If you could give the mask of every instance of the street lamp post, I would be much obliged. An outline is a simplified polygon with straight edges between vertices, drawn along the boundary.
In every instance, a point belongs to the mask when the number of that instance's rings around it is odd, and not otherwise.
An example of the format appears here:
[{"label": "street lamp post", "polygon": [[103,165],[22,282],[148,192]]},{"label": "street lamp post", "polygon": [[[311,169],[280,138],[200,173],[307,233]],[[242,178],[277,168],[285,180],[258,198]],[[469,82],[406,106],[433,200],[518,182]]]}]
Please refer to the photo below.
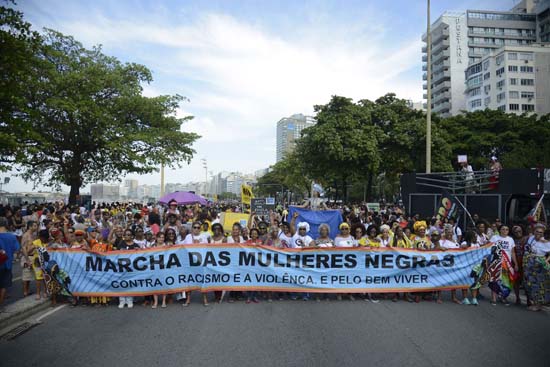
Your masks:
[{"label": "street lamp post", "polygon": [[427,0],[427,96],[426,119],[426,173],[431,173],[431,89],[431,68],[431,35],[430,12],[430,0]]},{"label": "street lamp post", "polygon": [[208,183],[208,169],[207,162],[206,158],[202,158],[204,159],[201,159],[203,167],[205,170],[205,184],[204,195],[206,198],[208,191],[208,187],[207,189]]}]

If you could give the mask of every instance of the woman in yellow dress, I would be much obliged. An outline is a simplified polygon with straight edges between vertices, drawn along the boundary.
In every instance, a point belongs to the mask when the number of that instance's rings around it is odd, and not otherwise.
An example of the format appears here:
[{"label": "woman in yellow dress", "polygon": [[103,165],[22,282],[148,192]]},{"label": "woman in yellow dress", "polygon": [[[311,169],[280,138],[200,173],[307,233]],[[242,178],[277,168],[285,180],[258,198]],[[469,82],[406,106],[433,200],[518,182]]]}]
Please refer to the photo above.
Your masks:
[{"label": "woman in yellow dress", "polygon": [[33,256],[32,263],[32,267],[35,275],[36,283],[36,300],[40,300],[42,297],[47,298],[45,286],[42,293],[42,286],[44,283],[44,276],[38,250],[40,248],[47,248],[49,241],[49,230],[40,230],[38,235],[38,239],[32,242],[32,247],[31,252],[28,252],[28,254]]}]

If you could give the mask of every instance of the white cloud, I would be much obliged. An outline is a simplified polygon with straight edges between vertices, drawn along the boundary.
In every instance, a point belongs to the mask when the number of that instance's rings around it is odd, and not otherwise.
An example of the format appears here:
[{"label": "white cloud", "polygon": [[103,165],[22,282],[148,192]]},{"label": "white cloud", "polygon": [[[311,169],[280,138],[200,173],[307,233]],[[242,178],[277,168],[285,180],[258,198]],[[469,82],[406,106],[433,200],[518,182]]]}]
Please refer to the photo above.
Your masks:
[{"label": "white cloud", "polygon": [[[182,130],[198,132],[202,137],[195,145],[198,154],[191,167],[173,173],[180,178],[171,180],[201,179],[205,172],[197,162],[201,157],[208,157],[211,170],[235,170],[250,172],[275,162],[275,124],[281,117],[296,113],[313,113],[313,105],[326,103],[334,93],[358,99],[365,98],[374,99],[388,92],[396,92],[399,97],[420,100],[422,92],[420,79],[414,82],[400,81],[399,74],[413,67],[419,67],[421,42],[417,33],[390,48],[385,44],[380,22],[373,13],[370,31],[359,34],[357,26],[349,25],[349,29],[319,30],[317,37],[315,29],[298,32],[303,37],[291,39],[223,14],[207,14],[194,19],[181,19],[181,25],[171,25],[153,14],[146,17],[133,17],[126,20],[114,20],[103,14],[92,13],[85,18],[57,23],[56,27],[88,45],[100,43],[111,49],[125,50],[125,58],[132,60],[132,50],[162,50],[162,58],[150,52],[148,66],[154,71],[173,71],[171,77],[183,84],[192,80],[192,85],[186,85],[191,102],[184,102],[178,112],[178,116],[195,115],[194,119],[184,125]],[[182,92],[156,82],[143,88],[146,96]]]}]

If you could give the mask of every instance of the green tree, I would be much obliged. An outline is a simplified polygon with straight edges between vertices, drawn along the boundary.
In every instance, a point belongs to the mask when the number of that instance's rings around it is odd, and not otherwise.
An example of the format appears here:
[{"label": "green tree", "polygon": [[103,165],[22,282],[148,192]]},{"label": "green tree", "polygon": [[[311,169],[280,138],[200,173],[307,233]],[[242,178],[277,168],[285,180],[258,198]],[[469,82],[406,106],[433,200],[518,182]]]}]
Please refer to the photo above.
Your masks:
[{"label": "green tree", "polygon": [[328,186],[338,186],[342,188],[343,198],[347,198],[348,184],[361,177],[365,177],[370,172],[374,172],[378,169],[381,159],[378,149],[378,142],[380,138],[380,131],[370,122],[370,116],[360,105],[356,104],[349,98],[334,96],[328,104],[315,106],[317,124],[302,131],[302,137],[298,140],[296,148],[297,154],[305,169],[311,178]]},{"label": "green tree", "polygon": [[2,127],[8,131],[13,130],[18,132],[16,137],[17,149],[11,154],[3,154],[1,160],[6,163],[15,164],[22,170],[21,174],[24,179],[51,186],[67,185],[71,188],[69,201],[74,203],[80,188],[87,183],[119,179],[129,173],[145,174],[155,171],[161,163],[174,168],[190,161],[194,152],[190,145],[200,137],[193,133],[181,132],[181,124],[192,117],[176,118],[176,111],[184,97],[167,95],[150,98],[142,96],[142,83],[150,83],[152,79],[151,73],[145,66],[133,63],[122,63],[115,58],[103,54],[100,46],[87,50],[75,39],[52,30],[46,30],[39,45],[33,52],[26,78],[26,86],[11,97],[21,101],[10,111],[2,114]]},{"label": "green tree", "polygon": [[305,168],[296,152],[292,152],[285,155],[283,159],[272,166],[270,172],[259,178],[256,186],[257,188],[255,192],[259,195],[273,195],[277,192],[288,190],[301,195],[307,195],[309,192],[311,184],[311,180],[308,176]]},{"label": "green tree", "polygon": [[490,157],[495,154],[506,168],[530,168],[540,166],[550,167],[550,147],[547,143],[550,138],[550,115],[538,116],[534,114],[528,115],[507,114],[497,110],[485,110],[467,113],[444,119],[440,122],[448,133],[453,159],[459,154],[467,154],[469,162],[477,170],[487,168]]},{"label": "green tree", "polygon": [[[31,25],[24,20],[22,13],[3,5],[0,8],[0,158],[0,170],[7,170],[14,161],[18,145],[18,138],[24,130],[22,125],[10,123],[14,116],[21,108],[25,108],[26,100],[22,98],[28,85],[32,83],[33,56],[41,43],[41,38],[39,34],[31,29]],[[10,4],[9,0],[4,3]]]}]

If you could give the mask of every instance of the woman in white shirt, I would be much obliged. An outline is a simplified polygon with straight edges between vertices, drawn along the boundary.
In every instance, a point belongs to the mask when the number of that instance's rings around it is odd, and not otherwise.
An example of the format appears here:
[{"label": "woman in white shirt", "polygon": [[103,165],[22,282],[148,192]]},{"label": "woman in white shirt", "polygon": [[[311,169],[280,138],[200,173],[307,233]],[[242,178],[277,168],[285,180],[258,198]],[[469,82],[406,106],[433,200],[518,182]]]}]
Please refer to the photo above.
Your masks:
[{"label": "woman in white shirt", "polygon": [[[492,247],[498,251],[498,255],[502,258],[501,267],[504,260],[505,255],[511,264],[515,264],[514,269],[516,271],[518,270],[517,266],[517,262],[516,255],[514,250],[515,242],[512,237],[509,236],[509,227],[506,225],[501,225],[498,230],[499,234],[492,237],[490,242],[494,243]],[[496,306],[497,296],[497,292],[492,290],[492,299],[491,304]],[[502,298],[502,302],[507,306],[509,305],[507,298],[508,294],[506,294],[506,298],[500,291],[499,294]],[[491,289],[496,289],[503,287],[500,285],[496,285],[496,287],[491,287]]]},{"label": "woman in white shirt", "polygon": [[[453,239],[453,226],[450,224],[445,224],[444,226],[443,239],[439,243],[439,248],[443,251],[451,249],[459,249],[460,247]],[[451,297],[453,302],[458,304],[462,303],[456,298],[456,289],[451,289]],[[443,303],[441,296],[441,291],[437,291],[437,303],[439,304]]]},{"label": "woman in white shirt", "polygon": [[313,240],[308,234],[310,229],[309,223],[305,222],[301,222],[297,225],[298,230],[292,237],[289,248],[296,248],[309,247]]},{"label": "woman in white shirt", "polygon": [[[340,233],[335,239],[334,242],[334,247],[356,247],[357,243],[353,236],[350,233],[350,227],[348,223],[344,222],[339,225]],[[353,294],[349,293],[349,299],[354,302],[355,299]],[[342,300],[342,294],[338,293],[337,296],[337,300]]]},{"label": "woman in white shirt", "polygon": [[[209,243],[209,239],[203,234],[201,234],[201,222],[193,222],[192,226],[192,230],[185,238],[183,242],[184,245],[191,244],[202,244]],[[188,291],[186,295],[186,302],[182,305],[185,307],[189,306],[191,299],[191,291]],[[203,298],[203,305],[207,306],[209,305],[207,297],[207,293],[206,292],[202,294]]]}]

